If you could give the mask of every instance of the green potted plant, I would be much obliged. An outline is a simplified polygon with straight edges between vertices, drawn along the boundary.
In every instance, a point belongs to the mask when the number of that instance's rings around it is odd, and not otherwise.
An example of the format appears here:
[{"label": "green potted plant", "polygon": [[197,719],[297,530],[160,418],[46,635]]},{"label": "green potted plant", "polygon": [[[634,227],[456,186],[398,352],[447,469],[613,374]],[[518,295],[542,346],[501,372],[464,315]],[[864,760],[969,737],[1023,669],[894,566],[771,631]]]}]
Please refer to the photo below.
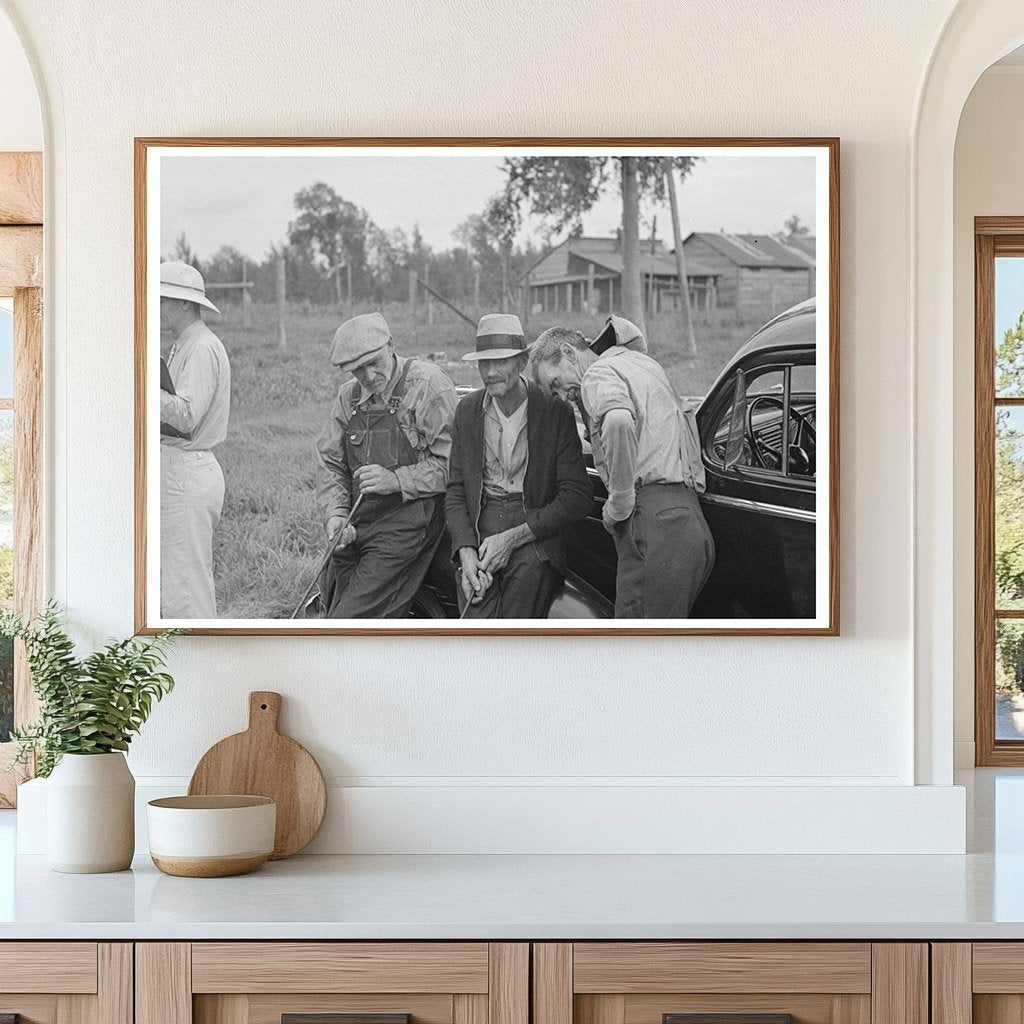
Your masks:
[{"label": "green potted plant", "polygon": [[134,779],[123,756],[133,736],[151,714],[152,705],[173,689],[173,678],[162,670],[173,630],[150,638],[133,637],[112,643],[82,658],[77,656],[56,604],[50,602],[35,620],[25,623],[13,611],[0,612],[0,634],[23,642],[40,708],[39,720],[11,733],[18,751],[11,767],[35,756],[38,776],[47,777],[47,858],[51,869],[67,872],[102,872],[129,868],[134,852]]}]

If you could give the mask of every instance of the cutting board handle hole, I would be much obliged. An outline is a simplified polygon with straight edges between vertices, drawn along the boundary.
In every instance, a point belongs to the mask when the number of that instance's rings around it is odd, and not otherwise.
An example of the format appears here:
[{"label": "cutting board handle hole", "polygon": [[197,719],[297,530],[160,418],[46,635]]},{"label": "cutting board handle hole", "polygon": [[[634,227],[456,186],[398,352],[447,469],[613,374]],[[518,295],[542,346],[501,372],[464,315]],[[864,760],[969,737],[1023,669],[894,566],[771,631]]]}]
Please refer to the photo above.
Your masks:
[{"label": "cutting board handle hole", "polygon": [[264,703],[260,705],[261,710],[267,710],[268,706],[266,703]]}]

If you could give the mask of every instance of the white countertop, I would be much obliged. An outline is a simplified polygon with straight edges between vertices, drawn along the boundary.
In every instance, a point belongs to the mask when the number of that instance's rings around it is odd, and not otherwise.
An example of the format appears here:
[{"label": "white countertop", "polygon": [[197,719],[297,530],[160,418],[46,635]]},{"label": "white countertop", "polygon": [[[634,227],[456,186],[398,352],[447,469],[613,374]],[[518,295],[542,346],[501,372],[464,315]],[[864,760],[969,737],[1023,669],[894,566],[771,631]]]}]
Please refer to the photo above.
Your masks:
[{"label": "white countertop", "polygon": [[181,939],[968,939],[1024,938],[1024,772],[978,772],[959,780],[968,786],[971,854],[960,856],[305,856],[268,864],[252,875],[226,879],[183,879],[162,875],[145,856],[137,858],[131,871],[105,875],[62,875],[49,871],[42,856],[13,856],[13,812],[0,812],[0,938]]},{"label": "white countertop", "polygon": [[42,857],[20,858],[12,892],[0,894],[0,938],[243,939],[703,939],[1024,938],[1024,856],[946,856],[877,857],[457,856],[300,857],[267,865],[255,874],[229,879],[194,880],[163,876],[150,863],[138,859],[132,871],[100,876],[59,875],[48,870]]}]

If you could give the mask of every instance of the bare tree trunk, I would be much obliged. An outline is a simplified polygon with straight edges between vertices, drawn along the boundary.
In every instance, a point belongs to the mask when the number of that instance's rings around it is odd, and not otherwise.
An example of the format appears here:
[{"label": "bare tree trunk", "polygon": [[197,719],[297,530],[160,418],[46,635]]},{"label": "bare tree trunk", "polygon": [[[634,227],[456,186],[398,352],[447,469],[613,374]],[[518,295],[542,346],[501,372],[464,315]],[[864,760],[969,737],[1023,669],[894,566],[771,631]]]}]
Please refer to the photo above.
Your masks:
[{"label": "bare tree trunk", "polygon": [[621,303],[621,314],[636,324],[646,336],[646,332],[640,271],[639,236],[639,189],[635,158],[621,157],[623,211],[622,218],[623,271]]},{"label": "bare tree trunk", "polygon": [[674,173],[669,160],[665,162],[665,175],[671,210],[675,255],[683,321],[682,328],[684,353],[687,358],[697,358],[697,350],[690,304],[679,212]]}]

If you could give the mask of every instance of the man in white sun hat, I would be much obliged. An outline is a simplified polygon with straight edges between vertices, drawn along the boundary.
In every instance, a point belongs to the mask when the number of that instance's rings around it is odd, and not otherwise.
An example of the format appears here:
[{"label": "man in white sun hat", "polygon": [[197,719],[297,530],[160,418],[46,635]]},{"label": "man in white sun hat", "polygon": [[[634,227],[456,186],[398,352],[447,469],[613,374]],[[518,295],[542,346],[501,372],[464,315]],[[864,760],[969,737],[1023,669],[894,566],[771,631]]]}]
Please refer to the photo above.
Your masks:
[{"label": "man in white sun hat", "polygon": [[566,566],[564,529],[587,516],[593,496],[572,409],[523,378],[528,356],[520,320],[512,314],[487,314],[479,321],[475,350],[462,358],[476,362],[484,387],[463,397],[457,407],[453,432],[450,480],[445,504],[453,555],[462,567],[460,603],[467,618],[545,618]]},{"label": "man in white sun hat", "polygon": [[201,307],[219,312],[206,295],[203,277],[197,269],[179,260],[160,265],[160,324],[174,339],[167,362],[171,391],[162,384],[160,417],[161,421],[161,617],[168,619],[209,619],[217,616],[213,571],[213,534],[220,517],[224,498],[224,477],[212,450],[226,439],[230,397],[230,365],[224,346],[202,320]]}]

